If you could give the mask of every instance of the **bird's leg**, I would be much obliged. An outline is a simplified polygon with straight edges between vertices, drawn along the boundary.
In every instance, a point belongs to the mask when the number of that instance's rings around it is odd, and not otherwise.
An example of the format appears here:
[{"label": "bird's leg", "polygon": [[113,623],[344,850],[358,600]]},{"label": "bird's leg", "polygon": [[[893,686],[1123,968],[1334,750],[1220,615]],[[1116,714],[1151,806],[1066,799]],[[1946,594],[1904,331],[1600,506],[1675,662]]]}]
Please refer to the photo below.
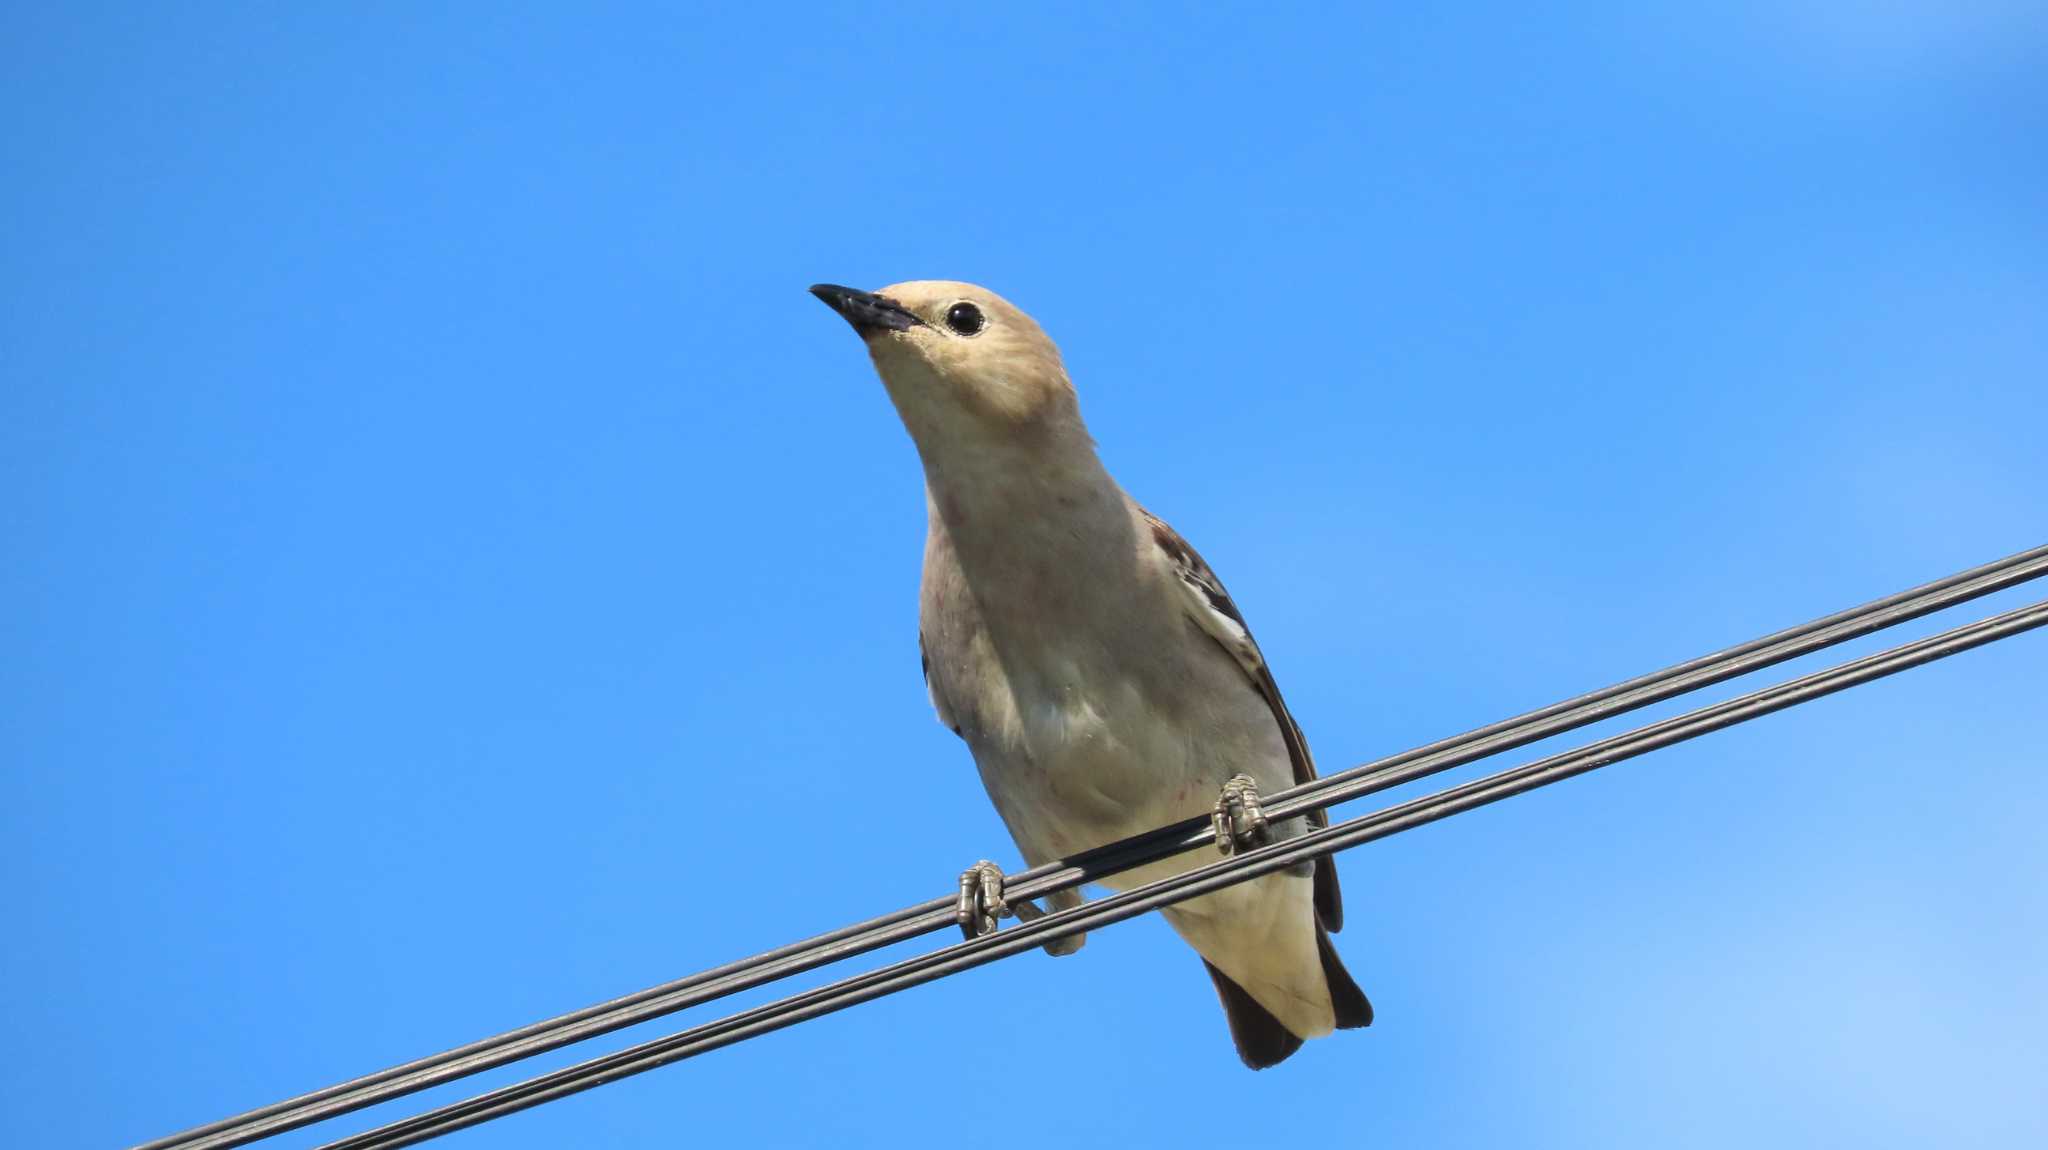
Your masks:
[{"label": "bird's leg", "polygon": [[[1004,894],[1005,875],[996,864],[983,859],[962,874],[955,918],[965,938],[971,939],[996,930],[999,918],[1013,916],[1024,922],[1034,921],[1047,913],[1029,899],[1008,900]],[[1056,938],[1044,944],[1047,953],[1056,957],[1074,953],[1085,943],[1085,932]],[[1059,891],[1047,897],[1057,911],[1080,905],[1081,899],[1077,891]]]},{"label": "bird's leg", "polygon": [[1239,773],[1224,784],[1212,812],[1212,825],[1218,850],[1225,856],[1263,845],[1270,841],[1269,823],[1261,805],[1255,781],[1248,775]]},{"label": "bird's leg", "polygon": [[[1018,900],[1010,905],[1021,922],[1033,921],[1047,914],[1078,907],[1083,901],[1078,889],[1053,892],[1045,897],[1052,911],[1042,910],[1029,900]],[[1054,957],[1062,957],[1076,953],[1086,942],[1086,932],[1081,932],[1054,938],[1042,946],[1047,954]]]}]

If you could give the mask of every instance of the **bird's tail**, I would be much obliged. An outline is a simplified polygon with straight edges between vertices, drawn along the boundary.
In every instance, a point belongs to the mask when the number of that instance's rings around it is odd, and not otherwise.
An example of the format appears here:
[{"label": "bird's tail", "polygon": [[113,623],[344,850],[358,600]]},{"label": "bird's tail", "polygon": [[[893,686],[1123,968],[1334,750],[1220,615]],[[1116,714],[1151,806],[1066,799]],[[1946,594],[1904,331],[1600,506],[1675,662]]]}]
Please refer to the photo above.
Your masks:
[{"label": "bird's tail", "polygon": [[[1246,1066],[1256,1070],[1278,1064],[1299,1049],[1305,1040],[1287,1029],[1276,1016],[1213,964],[1203,960],[1220,997],[1236,1049]],[[1337,1029],[1368,1027],[1374,1018],[1370,1002],[1346,970],[1326,932],[1319,924],[1316,929],[1318,951]]]}]

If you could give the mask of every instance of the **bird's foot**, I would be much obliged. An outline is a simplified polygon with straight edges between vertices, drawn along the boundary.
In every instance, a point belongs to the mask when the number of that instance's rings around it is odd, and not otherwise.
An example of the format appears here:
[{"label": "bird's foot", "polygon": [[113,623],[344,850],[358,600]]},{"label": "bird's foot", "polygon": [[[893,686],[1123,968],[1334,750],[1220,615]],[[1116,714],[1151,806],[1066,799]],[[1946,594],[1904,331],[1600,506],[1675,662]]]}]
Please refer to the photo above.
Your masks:
[{"label": "bird's foot", "polygon": [[962,873],[955,917],[965,938],[972,939],[997,930],[998,918],[1015,913],[1003,897],[1004,874],[992,861],[982,860]]},{"label": "bird's foot", "polygon": [[1268,819],[1263,810],[1255,781],[1247,774],[1237,774],[1224,784],[1212,812],[1212,821],[1217,849],[1225,856],[1264,845],[1271,840]]},{"label": "bird's foot", "polygon": [[[1048,913],[1029,899],[1008,900],[1004,894],[1005,876],[996,864],[983,859],[962,874],[955,917],[964,937],[969,940],[997,930],[999,918],[1013,916],[1024,922],[1034,921]],[[1056,957],[1071,954],[1079,950],[1085,941],[1085,932],[1056,938],[1043,945],[1047,953]],[[1079,892],[1063,891],[1049,896],[1057,910],[1080,905]]]}]

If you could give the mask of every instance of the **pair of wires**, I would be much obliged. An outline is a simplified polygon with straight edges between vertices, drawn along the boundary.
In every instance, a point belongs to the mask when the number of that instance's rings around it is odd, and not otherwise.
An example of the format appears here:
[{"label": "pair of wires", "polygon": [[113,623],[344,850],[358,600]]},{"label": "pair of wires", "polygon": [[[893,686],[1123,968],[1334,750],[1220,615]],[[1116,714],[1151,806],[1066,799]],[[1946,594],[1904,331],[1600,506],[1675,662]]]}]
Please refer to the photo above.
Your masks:
[{"label": "pair of wires", "polygon": [[[2045,601],[1753,692],[1154,882],[937,950],[329,1143],[321,1150],[381,1150],[413,1144],[1040,946],[1060,936],[1095,929],[1322,855],[1363,844],[2048,624]],[[956,898],[947,895],[758,955],[144,1144],[136,1150],[225,1150],[390,1100],[956,925]],[[2048,545],[1662,670],[1266,796],[1263,806],[1273,822],[1350,801],[1827,648],[2048,574]],[[1007,878],[1003,896],[1013,902],[1040,897],[1211,843],[1209,819],[1189,819]]]}]

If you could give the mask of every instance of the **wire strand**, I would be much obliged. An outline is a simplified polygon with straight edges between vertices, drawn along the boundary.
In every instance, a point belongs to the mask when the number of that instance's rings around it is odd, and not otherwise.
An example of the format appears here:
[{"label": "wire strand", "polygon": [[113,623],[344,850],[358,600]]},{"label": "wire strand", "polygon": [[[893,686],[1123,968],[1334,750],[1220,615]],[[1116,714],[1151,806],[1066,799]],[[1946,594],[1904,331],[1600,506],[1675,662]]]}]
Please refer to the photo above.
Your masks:
[{"label": "wire strand", "polygon": [[858,975],[322,1145],[318,1150],[390,1150],[415,1144],[1026,951],[1067,934],[1094,930],[1314,858],[1381,839],[2048,624],[2046,600],[1699,709],[1207,865]]},{"label": "wire strand", "polygon": [[[954,899],[947,895],[666,983],[142,1144],[135,1150],[226,1150],[556,1049],[951,926]],[[1275,821],[1320,806],[1338,804],[1516,748],[1881,630],[2048,574],[2048,546],[2042,546],[1742,644],[1266,796],[1266,809]],[[1177,853],[1207,839],[1208,822],[1197,817],[1008,877],[1005,894],[1016,899],[1038,898]]]}]

